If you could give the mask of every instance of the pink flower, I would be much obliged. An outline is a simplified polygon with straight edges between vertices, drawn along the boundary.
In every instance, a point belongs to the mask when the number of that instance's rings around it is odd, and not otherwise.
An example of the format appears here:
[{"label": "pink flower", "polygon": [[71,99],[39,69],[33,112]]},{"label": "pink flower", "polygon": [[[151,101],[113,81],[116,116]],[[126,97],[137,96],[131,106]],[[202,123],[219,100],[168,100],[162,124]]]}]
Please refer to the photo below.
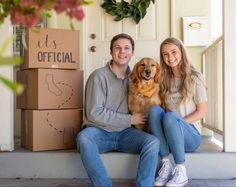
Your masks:
[{"label": "pink flower", "polygon": [[57,0],[54,7],[55,11],[58,13],[66,12],[67,15],[72,18],[76,18],[79,22],[80,21],[84,18],[84,12],[81,6],[80,1],[81,0]]},{"label": "pink flower", "polygon": [[24,14],[24,12],[20,9],[13,8],[11,11],[11,21],[13,25],[18,25],[16,24],[23,25],[31,27],[36,26],[39,21],[40,21],[40,17],[39,14],[35,13],[35,12]]},{"label": "pink flower", "polygon": [[22,8],[31,8],[33,5],[34,4],[34,0],[20,0],[20,2],[19,3]]},{"label": "pink flower", "polygon": [[24,20],[24,15],[19,9],[13,8],[10,13],[11,15],[11,20],[12,24],[15,24],[13,25],[18,24],[24,24],[25,23]]},{"label": "pink flower", "polygon": [[76,7],[78,8],[71,9],[71,10],[67,12],[67,15],[72,18],[74,17],[75,18],[79,21],[81,21],[84,17],[85,15],[83,9],[80,7]]},{"label": "pink flower", "polygon": [[[51,8],[48,6],[50,6],[47,2],[49,1],[47,0],[38,0],[37,4],[39,9],[46,9]],[[54,1],[53,5],[55,3]],[[53,0],[55,1],[57,0]]]},{"label": "pink flower", "polygon": [[40,17],[39,14],[33,13],[31,14],[25,15],[25,24],[28,26],[32,27],[36,26],[39,22],[40,21]]},{"label": "pink flower", "polygon": [[65,11],[68,7],[69,5],[67,0],[57,0],[54,6],[54,8],[57,13],[61,13]]},{"label": "pink flower", "polygon": [[12,0],[2,0],[2,5],[4,5],[5,9],[4,8],[2,12],[0,12],[0,23],[2,23],[6,17],[10,14],[12,23],[13,25],[18,24],[28,26],[35,26],[40,20],[40,16],[43,11],[54,9],[58,14],[61,13],[65,12],[67,16],[71,17],[69,18],[74,18],[80,21],[84,18],[84,12],[81,5],[81,0],[19,0],[15,1],[20,3],[14,4]]}]

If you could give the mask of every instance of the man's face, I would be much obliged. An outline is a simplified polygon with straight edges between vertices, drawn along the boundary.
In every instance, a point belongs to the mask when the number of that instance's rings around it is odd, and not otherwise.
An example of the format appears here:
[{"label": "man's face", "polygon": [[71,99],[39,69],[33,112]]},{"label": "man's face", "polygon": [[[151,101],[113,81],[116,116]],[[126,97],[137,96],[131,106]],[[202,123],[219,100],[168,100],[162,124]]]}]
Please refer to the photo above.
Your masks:
[{"label": "man's face", "polygon": [[130,60],[133,55],[132,45],[131,44],[130,40],[123,38],[119,38],[121,39],[116,40],[113,45],[111,53],[112,58],[113,62],[114,63],[118,65],[126,65],[128,64]]}]

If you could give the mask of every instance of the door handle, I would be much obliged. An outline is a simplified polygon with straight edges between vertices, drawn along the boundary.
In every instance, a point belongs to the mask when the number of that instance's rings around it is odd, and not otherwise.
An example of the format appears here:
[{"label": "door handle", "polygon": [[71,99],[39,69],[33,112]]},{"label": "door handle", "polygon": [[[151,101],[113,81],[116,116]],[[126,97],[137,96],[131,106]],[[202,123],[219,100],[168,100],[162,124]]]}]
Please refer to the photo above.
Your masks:
[{"label": "door handle", "polygon": [[90,49],[91,52],[96,52],[96,46],[91,46]]},{"label": "door handle", "polygon": [[94,40],[95,38],[96,40],[96,33],[95,35],[94,33],[90,35],[90,38]]}]

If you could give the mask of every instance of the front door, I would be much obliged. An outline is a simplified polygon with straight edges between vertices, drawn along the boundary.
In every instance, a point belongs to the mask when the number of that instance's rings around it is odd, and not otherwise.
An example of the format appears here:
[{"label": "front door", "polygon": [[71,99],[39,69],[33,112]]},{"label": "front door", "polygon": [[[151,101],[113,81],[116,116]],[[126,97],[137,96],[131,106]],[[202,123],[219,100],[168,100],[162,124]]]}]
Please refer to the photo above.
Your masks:
[{"label": "front door", "polygon": [[114,21],[114,17],[109,15],[110,14],[105,13],[104,9],[100,6],[103,2],[103,0],[94,0],[94,3],[91,5],[86,7],[85,13],[86,13],[84,25],[83,39],[84,41],[84,52],[83,67],[85,74],[85,82],[91,73],[91,72],[96,69],[105,65],[110,58],[110,52],[109,47],[111,38],[115,35],[119,33],[126,33],[130,35],[134,38],[135,42],[135,53],[133,58],[130,63],[131,69],[136,62],[143,57],[150,57],[155,58],[157,61],[159,57],[159,50],[160,42],[164,40],[165,38],[170,36],[170,0],[156,0],[154,5],[151,3],[148,9],[145,18],[143,19],[137,24],[130,18],[122,19],[124,20],[118,22]]}]

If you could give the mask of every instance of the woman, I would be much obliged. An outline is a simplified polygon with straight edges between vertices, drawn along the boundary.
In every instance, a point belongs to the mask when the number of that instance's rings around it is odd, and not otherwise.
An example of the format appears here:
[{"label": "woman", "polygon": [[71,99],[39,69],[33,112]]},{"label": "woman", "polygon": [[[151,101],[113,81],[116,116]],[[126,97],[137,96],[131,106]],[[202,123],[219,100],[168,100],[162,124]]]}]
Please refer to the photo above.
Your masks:
[{"label": "woman", "polygon": [[[197,149],[201,142],[201,127],[200,120],[205,116],[207,96],[205,85],[202,75],[194,69],[189,60],[186,49],[181,41],[175,38],[168,38],[163,41],[160,47],[160,63],[162,72],[160,78],[160,95],[162,103],[162,107],[158,106],[155,106],[151,108],[149,116],[149,121],[152,132],[161,142],[160,152],[160,156],[162,160],[162,164],[155,182],[155,186],[182,186],[188,183],[188,179],[185,166],[185,152],[192,152]],[[172,154],[175,162],[175,166],[173,166],[170,160],[170,151]]]}]

